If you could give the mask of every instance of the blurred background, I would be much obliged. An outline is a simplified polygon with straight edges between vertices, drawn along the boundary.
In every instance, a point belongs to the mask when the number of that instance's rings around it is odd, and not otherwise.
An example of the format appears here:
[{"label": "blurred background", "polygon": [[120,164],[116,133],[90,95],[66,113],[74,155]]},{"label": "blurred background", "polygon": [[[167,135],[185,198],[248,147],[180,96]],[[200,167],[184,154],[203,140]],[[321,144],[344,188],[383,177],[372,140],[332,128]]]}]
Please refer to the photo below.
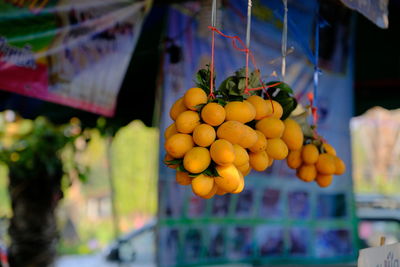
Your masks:
[{"label": "blurred background", "polygon": [[[400,0],[365,1],[327,0],[288,1],[288,46],[286,76],[281,74],[284,7],[281,0],[254,0],[252,8],[251,49],[264,81],[282,80],[291,85],[300,104],[309,105],[307,93],[314,92],[319,116],[318,132],[334,146],[348,167],[344,176],[336,177],[331,187],[324,189],[299,181],[292,171],[279,162],[263,173],[250,173],[245,191],[239,195],[218,197],[207,201],[194,196],[190,189],[176,185],[173,171],[161,163],[165,154],[163,132],[172,121],[169,117],[169,107],[189,88],[193,87],[196,71],[210,63],[211,47],[211,0],[188,1],[126,0],[103,1],[85,0],[14,1],[0,0],[0,130],[1,134],[0,171],[0,261],[3,266],[25,266],[12,258],[15,253],[31,254],[24,246],[10,246],[11,240],[29,240],[14,234],[22,228],[30,239],[53,245],[42,248],[58,267],[75,266],[191,266],[218,265],[233,266],[314,265],[356,266],[359,249],[378,245],[382,235],[389,244],[400,240],[400,199],[397,193],[400,186],[400,90]],[[248,1],[235,0],[217,1],[217,29],[245,40]],[[216,35],[215,62],[217,84],[245,64],[245,55],[233,47],[230,40]],[[47,205],[29,206],[51,182],[46,177],[60,176],[55,184],[56,192],[49,190],[48,215],[34,212]],[[58,231],[37,230],[38,225],[24,228],[19,222],[31,217],[50,223],[53,213]],[[21,190],[29,195],[21,208],[16,204]],[[319,72],[319,83],[315,91],[315,69]],[[28,207],[33,209],[28,217],[20,212]],[[36,144],[32,150],[26,149],[30,144]],[[45,171],[35,173],[42,165]],[[60,161],[51,161],[55,154]],[[48,266],[39,262],[35,266]]]}]

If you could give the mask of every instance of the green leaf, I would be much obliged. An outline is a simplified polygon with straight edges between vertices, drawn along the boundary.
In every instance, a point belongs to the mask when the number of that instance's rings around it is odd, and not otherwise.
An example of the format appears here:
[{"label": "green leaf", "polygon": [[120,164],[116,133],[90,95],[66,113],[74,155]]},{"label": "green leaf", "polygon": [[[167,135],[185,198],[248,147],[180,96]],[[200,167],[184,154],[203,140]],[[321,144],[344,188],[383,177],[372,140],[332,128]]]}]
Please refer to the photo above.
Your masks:
[{"label": "green leaf", "polygon": [[164,162],[168,165],[173,165],[182,164],[183,160],[184,159],[176,159],[172,160],[166,161]]},{"label": "green leaf", "polygon": [[280,91],[285,92],[291,94],[293,94],[293,91],[289,85],[281,81],[272,81],[267,83],[268,86],[278,83],[281,83],[279,84],[269,88],[268,90],[275,91],[277,87],[278,89],[279,87]]}]

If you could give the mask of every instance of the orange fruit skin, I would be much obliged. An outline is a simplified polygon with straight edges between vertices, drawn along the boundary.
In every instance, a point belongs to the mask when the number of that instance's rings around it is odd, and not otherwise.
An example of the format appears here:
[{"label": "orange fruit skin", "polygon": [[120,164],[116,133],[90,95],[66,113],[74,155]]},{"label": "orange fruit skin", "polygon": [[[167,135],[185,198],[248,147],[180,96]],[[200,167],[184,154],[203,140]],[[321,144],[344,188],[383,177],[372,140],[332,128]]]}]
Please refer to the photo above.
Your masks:
[{"label": "orange fruit skin", "polygon": [[193,178],[189,177],[188,173],[184,172],[177,171],[176,174],[176,182],[181,185],[186,186],[186,185],[190,185],[192,181],[192,179]]},{"label": "orange fruit skin", "polygon": [[[275,101],[276,100],[272,100],[266,99],[268,100],[265,100],[267,104],[268,109],[267,116],[279,119],[282,117],[283,113],[283,109],[279,102]],[[271,103],[272,101],[272,105]]]},{"label": "orange fruit skin", "polygon": [[279,138],[275,138],[273,139],[268,139],[267,144],[266,153],[267,151],[268,156],[276,160],[282,160],[286,158],[289,152],[289,151],[285,143]]},{"label": "orange fruit skin", "polygon": [[163,162],[167,165],[167,167],[174,169],[175,169],[179,166],[177,164],[173,165],[168,164],[167,161],[170,161],[175,159],[170,155],[167,153],[164,158]]},{"label": "orange fruit skin", "polygon": [[197,107],[198,105],[207,103],[207,96],[205,92],[205,91],[200,88],[191,88],[185,92],[183,99],[183,102],[186,107],[187,108],[191,110],[197,110]]},{"label": "orange fruit skin", "polygon": [[294,169],[295,169],[299,168],[302,164],[301,150],[293,150],[295,151],[290,151],[286,160],[287,160],[287,164],[289,168]]},{"label": "orange fruit skin", "polygon": [[327,143],[323,143],[323,145],[322,146],[326,153],[330,154],[334,156],[336,156],[336,151],[334,147]]},{"label": "orange fruit skin", "polygon": [[207,124],[201,124],[197,126],[196,126],[193,131],[193,139],[195,143],[199,146],[203,147],[207,147],[209,146],[215,141],[216,137],[216,133],[214,129],[214,128]]},{"label": "orange fruit skin", "polygon": [[249,162],[249,156],[246,150],[242,147],[240,145],[234,144],[233,146],[235,154],[235,159],[233,163],[237,167],[245,164]]},{"label": "orange fruit skin", "polygon": [[164,146],[168,154],[175,158],[183,158],[183,157],[189,150],[193,148],[194,144],[194,143],[191,135],[178,133],[172,136],[165,142]]},{"label": "orange fruit skin", "polygon": [[227,121],[222,124],[221,124],[217,130],[217,137],[220,139],[224,139],[228,141],[233,144],[238,144],[241,140],[243,136],[245,129],[244,124],[237,121]]},{"label": "orange fruit skin", "polygon": [[183,101],[183,97],[181,97],[173,104],[170,110],[169,114],[171,118],[171,119],[175,121],[179,114],[187,110],[186,106],[185,106]]},{"label": "orange fruit skin", "polygon": [[203,108],[201,112],[201,117],[203,121],[212,126],[218,126],[224,122],[226,117],[226,112],[223,106],[220,105],[216,103],[207,103]]},{"label": "orange fruit skin", "polygon": [[202,197],[206,196],[212,192],[213,189],[214,191],[214,178],[212,177],[206,176],[202,174],[199,175],[192,179],[192,189],[193,193],[197,195]]},{"label": "orange fruit skin", "polygon": [[266,150],[267,146],[267,140],[264,134],[261,132],[257,130],[255,130],[256,133],[258,138],[254,145],[249,148],[250,151],[255,153],[260,152]]},{"label": "orange fruit skin", "polygon": [[261,120],[256,123],[256,129],[260,131],[264,134],[266,138],[281,138],[282,135],[284,131],[285,127],[284,123],[279,119],[272,117],[268,117]]},{"label": "orange fruit skin", "polygon": [[290,150],[299,150],[302,148],[303,144],[304,138],[302,130],[300,126],[295,120],[289,118],[284,121],[284,123],[285,127],[281,139],[285,142],[289,149]]},{"label": "orange fruit skin", "polygon": [[220,177],[216,177],[215,180],[219,188],[226,192],[232,193],[233,192],[239,187],[240,183],[240,176],[239,172],[236,167],[232,164],[224,166],[217,166],[216,169]]},{"label": "orange fruit skin", "polygon": [[266,152],[264,151],[263,151],[256,153],[250,152],[249,155],[250,160],[249,161],[250,165],[254,170],[259,171],[263,171],[267,169],[268,167],[269,162],[269,158]]},{"label": "orange fruit skin", "polygon": [[185,111],[178,115],[178,116],[175,122],[175,125],[178,132],[183,133],[189,134],[193,132],[194,128],[199,125],[200,125],[200,117],[198,113],[194,111]]},{"label": "orange fruit skin", "polygon": [[239,145],[243,147],[244,148],[249,148],[253,146],[257,141],[258,140],[258,136],[256,132],[250,127],[246,125],[242,126],[244,127],[243,135],[240,141],[239,140]]},{"label": "orange fruit skin", "polygon": [[246,162],[245,164],[238,166],[236,166],[239,171],[245,176],[250,172],[251,168],[249,162]]},{"label": "orange fruit skin", "polygon": [[267,104],[263,98],[259,96],[255,95],[253,95],[248,98],[247,97],[247,101],[251,103],[254,107],[256,111],[255,120],[260,120],[264,118],[268,115],[268,108]]},{"label": "orange fruit skin", "polygon": [[316,169],[314,165],[309,165],[305,164],[307,165],[303,165],[298,169],[297,170],[296,174],[298,178],[299,178],[303,181],[308,182],[314,181],[316,179],[317,173]]},{"label": "orange fruit skin", "polygon": [[246,123],[249,122],[254,119],[256,112],[254,107],[249,102],[245,101],[241,102],[242,101],[233,101],[228,103],[225,107],[226,115],[226,120],[229,121],[237,121],[242,123]]},{"label": "orange fruit skin", "polygon": [[235,151],[232,144],[228,141],[224,139],[218,139],[211,145],[210,150],[211,157],[214,162],[220,165],[226,165],[231,164],[234,162],[235,158]]},{"label": "orange fruit skin", "polygon": [[334,158],[335,166],[335,173],[333,174],[337,175],[341,175],[344,174],[346,170],[346,166],[342,159],[338,158],[340,157],[335,156]]},{"label": "orange fruit skin", "polygon": [[327,153],[322,153],[324,154],[320,154],[317,161],[315,165],[318,172],[322,174],[329,175],[334,174],[335,172],[336,167],[335,166],[335,160],[334,156]]},{"label": "orange fruit skin", "polygon": [[164,134],[165,139],[167,139],[173,135],[177,133],[178,133],[176,129],[175,123],[173,123],[167,127]]},{"label": "orange fruit skin", "polygon": [[239,185],[236,190],[235,190],[231,193],[236,194],[240,193],[244,190],[245,184],[244,177],[242,173],[240,172],[239,171],[240,178]]},{"label": "orange fruit skin", "polygon": [[214,181],[214,185],[211,191],[207,195],[203,196],[200,196],[205,199],[210,199],[217,193],[218,189],[218,187]]},{"label": "orange fruit skin", "polygon": [[302,147],[302,159],[304,163],[309,164],[314,164],[318,161],[319,153],[319,152],[316,146],[312,144],[308,144]]},{"label": "orange fruit skin", "polygon": [[327,175],[318,173],[315,180],[319,186],[323,188],[327,187],[332,183],[333,177],[332,175]]},{"label": "orange fruit skin", "polygon": [[186,153],[184,157],[183,164],[185,169],[191,173],[200,173],[207,169],[211,162],[211,159],[209,151],[207,148],[199,147],[194,147]]}]

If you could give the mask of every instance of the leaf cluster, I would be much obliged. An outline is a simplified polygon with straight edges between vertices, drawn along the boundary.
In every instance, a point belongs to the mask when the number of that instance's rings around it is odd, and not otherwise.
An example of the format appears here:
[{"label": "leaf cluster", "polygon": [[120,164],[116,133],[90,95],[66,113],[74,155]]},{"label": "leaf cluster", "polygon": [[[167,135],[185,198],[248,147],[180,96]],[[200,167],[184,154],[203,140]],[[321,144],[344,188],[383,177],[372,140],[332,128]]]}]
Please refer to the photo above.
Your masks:
[{"label": "leaf cluster", "polygon": [[292,112],[297,106],[297,104],[298,104],[296,99],[293,95],[293,91],[289,85],[283,82],[277,81],[272,81],[267,83],[267,85],[272,87],[269,87],[267,91],[270,97],[274,100],[278,102],[279,102],[283,109],[283,114],[281,118],[283,120],[284,120],[289,117]]}]

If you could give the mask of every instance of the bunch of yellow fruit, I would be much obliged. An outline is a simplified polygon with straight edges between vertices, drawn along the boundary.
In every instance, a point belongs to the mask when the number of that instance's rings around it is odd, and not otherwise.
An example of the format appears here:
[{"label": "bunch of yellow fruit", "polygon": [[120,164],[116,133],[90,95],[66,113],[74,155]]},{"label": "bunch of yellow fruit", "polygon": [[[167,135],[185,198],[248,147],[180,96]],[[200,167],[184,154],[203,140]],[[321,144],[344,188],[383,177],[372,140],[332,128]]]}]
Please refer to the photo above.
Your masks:
[{"label": "bunch of yellow fruit", "polygon": [[202,198],[212,198],[215,194],[220,195],[228,193],[240,193],[244,189],[245,183],[244,177],[253,169],[257,171],[264,171],[276,160],[286,159],[290,150],[300,150],[303,144],[303,134],[300,126],[293,119],[280,120],[283,113],[282,105],[273,100],[266,100],[259,96],[253,95],[242,101],[229,101],[222,104],[216,99],[209,100],[204,90],[200,88],[191,88],[173,104],[170,110],[170,117],[174,122],[165,130],[165,147],[167,154],[164,161],[169,167],[177,169],[176,180],[180,185],[191,185],[194,193]]},{"label": "bunch of yellow fruit", "polygon": [[317,184],[321,187],[327,187],[332,183],[333,175],[340,175],[344,173],[346,168],[342,159],[336,155],[336,151],[330,144],[319,141],[312,142],[307,144],[306,144],[299,149],[290,151],[287,160],[287,164],[290,168],[298,170],[296,172],[297,177],[303,181],[308,182],[316,181]]}]

